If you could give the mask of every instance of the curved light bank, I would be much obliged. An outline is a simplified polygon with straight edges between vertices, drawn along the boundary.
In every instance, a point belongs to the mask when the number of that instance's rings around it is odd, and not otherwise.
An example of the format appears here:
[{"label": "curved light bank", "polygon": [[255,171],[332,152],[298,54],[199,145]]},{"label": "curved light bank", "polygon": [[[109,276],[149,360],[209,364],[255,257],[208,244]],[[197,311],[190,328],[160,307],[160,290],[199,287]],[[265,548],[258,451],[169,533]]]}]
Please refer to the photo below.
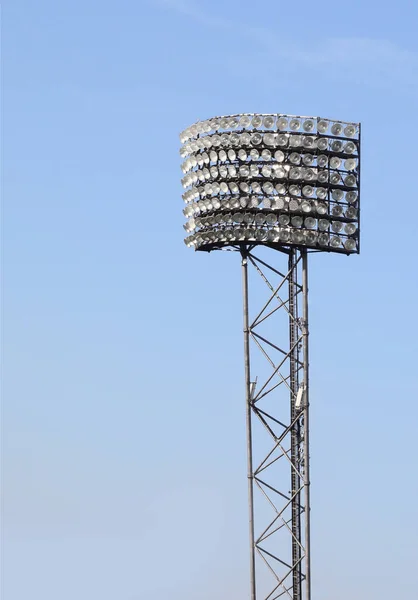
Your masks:
[{"label": "curved light bank", "polygon": [[188,235],[185,240],[187,246],[203,251],[246,245],[266,245],[274,248],[293,247],[348,254],[359,253],[360,202],[360,124],[326,119],[319,117],[303,117],[280,114],[238,114],[199,121],[180,134],[184,194],[186,223],[184,227]]}]

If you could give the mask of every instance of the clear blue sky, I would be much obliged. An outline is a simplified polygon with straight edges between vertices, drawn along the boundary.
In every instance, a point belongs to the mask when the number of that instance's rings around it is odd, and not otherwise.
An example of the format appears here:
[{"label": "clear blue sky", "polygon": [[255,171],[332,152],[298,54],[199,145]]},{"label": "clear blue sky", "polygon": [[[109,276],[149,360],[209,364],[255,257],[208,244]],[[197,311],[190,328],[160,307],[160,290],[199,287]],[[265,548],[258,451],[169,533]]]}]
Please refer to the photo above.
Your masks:
[{"label": "clear blue sky", "polygon": [[248,597],[247,514],[239,260],[232,254],[199,255],[184,247],[178,132],[195,120],[229,112],[252,111],[321,115],[363,122],[362,256],[317,256],[311,261],[312,405],[312,491],[314,598],[325,600],[391,600],[416,596],[417,536],[417,291],[416,136],[414,132],[418,94],[417,9],[410,0],[399,0],[388,10],[375,0],[356,3],[194,0],[17,0],[3,5],[4,117],[4,404],[3,408],[4,542],[4,600],[206,600]]}]

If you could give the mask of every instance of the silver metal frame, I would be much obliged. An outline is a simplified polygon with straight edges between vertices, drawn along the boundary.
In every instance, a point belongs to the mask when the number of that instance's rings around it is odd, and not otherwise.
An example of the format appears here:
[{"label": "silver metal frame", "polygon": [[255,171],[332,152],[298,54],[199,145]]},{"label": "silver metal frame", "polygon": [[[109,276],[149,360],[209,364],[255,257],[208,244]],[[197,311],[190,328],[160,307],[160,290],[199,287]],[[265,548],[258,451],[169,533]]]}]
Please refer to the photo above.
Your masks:
[{"label": "silver metal frame", "polygon": [[[281,254],[287,255],[287,269],[283,273],[254,254],[255,246],[241,246],[243,288],[244,344],[246,396],[249,512],[250,530],[250,558],[251,600],[274,600],[283,597],[293,600],[311,600],[310,553],[309,407],[308,300],[307,251],[303,249],[282,249]],[[251,267],[268,288],[268,299],[250,320],[249,291],[249,271]],[[267,321],[271,335],[276,332],[271,325],[279,313],[288,319],[288,333],[279,345],[260,332],[261,323],[265,327]],[[265,499],[271,512],[267,526],[260,523],[263,510],[256,510],[257,495]],[[280,461],[287,462],[290,470],[290,480],[278,481],[274,472]],[[260,378],[254,376],[253,365],[257,363],[256,352],[267,362],[268,372]],[[268,451],[259,443],[259,436],[255,434],[255,422],[260,422],[269,442]],[[265,592],[266,578],[258,575],[264,565],[273,577],[271,586]]]},{"label": "silver metal frame", "polygon": [[[191,234],[185,240],[186,245],[200,251],[224,250],[240,252],[242,259],[248,479],[250,543],[251,600],[275,600],[283,596],[292,600],[311,600],[310,542],[308,287],[308,252],[331,252],[351,254],[360,252],[360,162],[361,124],[327,119],[327,128],[318,130],[319,117],[305,117],[280,114],[245,113],[218,117],[196,123],[182,132],[183,186],[189,190],[182,197],[188,205],[184,211],[186,218],[191,217],[184,229]],[[301,199],[314,197],[312,191],[304,192],[303,183],[316,186],[316,171],[298,171],[295,177],[281,170],[259,171],[260,164],[273,165],[271,152],[260,161],[258,152],[248,160],[248,148],[271,149],[279,140],[267,138],[267,134],[276,132],[280,124],[274,119],[281,117],[314,120],[317,125],[303,123],[299,131],[287,121],[280,131],[287,134],[283,146],[286,167],[291,167],[290,153],[335,156],[342,158],[358,156],[356,179],[351,183],[344,178],[350,167],[327,164],[320,168],[329,172],[318,180],[327,192],[316,196],[303,208]],[[269,298],[263,304],[248,281],[253,275],[262,281]],[[261,258],[270,250],[277,257],[286,257],[287,266],[281,271]],[[270,124],[262,119],[247,123],[240,118],[245,115],[274,116]],[[338,145],[327,143],[312,151],[315,140],[322,137],[340,140]],[[332,130],[331,122],[358,127],[354,132]],[[245,158],[225,153],[230,145],[245,149]],[[287,203],[290,196],[290,181],[298,180],[292,209]],[[250,320],[250,290],[260,308]],[[312,212],[316,220],[325,215],[325,223],[308,224],[304,217]],[[339,231],[339,224],[356,223],[358,232]],[[233,132],[240,133],[259,133],[258,140],[247,136],[232,138]],[[258,166],[255,174],[238,168],[245,163]],[[354,154],[341,144],[345,141],[352,141],[358,150]],[[271,184],[270,189],[260,188],[260,174]],[[208,152],[211,147],[222,147],[224,154]],[[357,198],[347,200],[347,191],[357,191]],[[347,205],[353,206],[358,211],[347,217]],[[273,578],[268,584],[263,566]],[[343,192],[343,198],[333,194],[334,189]],[[249,201],[250,190],[257,202]],[[289,219],[293,216],[303,217],[302,221]],[[265,507],[272,512],[266,519]],[[224,166],[222,175],[216,165]],[[221,189],[219,180],[228,184]],[[266,501],[265,506],[259,505],[260,499]],[[313,230],[318,236],[306,235]],[[304,136],[295,144],[297,135]]]}]

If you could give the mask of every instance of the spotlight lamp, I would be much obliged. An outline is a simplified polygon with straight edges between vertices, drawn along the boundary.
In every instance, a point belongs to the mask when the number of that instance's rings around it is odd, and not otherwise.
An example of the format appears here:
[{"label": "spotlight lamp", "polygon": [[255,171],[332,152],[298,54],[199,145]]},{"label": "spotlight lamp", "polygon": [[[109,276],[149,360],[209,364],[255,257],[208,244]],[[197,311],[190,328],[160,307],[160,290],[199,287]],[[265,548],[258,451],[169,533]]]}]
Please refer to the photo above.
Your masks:
[{"label": "spotlight lamp", "polygon": [[[184,130],[180,135],[184,194],[183,198],[188,208],[184,213],[187,220],[185,244],[189,247],[203,251],[248,245],[266,245],[274,248],[293,247],[348,254],[360,252],[360,124],[331,120],[319,117],[303,117],[279,114],[238,114],[201,121]],[[223,218],[236,205],[241,209],[239,227],[236,221]],[[332,218],[329,235],[323,231],[323,222],[327,217]],[[203,213],[213,220],[202,222],[196,221],[195,216]]]}]

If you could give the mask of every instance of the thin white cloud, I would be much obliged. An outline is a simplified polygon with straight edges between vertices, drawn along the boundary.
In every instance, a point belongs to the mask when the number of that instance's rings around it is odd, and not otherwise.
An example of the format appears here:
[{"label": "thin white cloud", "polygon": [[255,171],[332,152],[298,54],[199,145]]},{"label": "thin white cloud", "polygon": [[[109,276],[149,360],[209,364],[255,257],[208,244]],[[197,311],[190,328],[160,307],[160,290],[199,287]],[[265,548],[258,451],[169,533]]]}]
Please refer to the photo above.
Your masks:
[{"label": "thin white cloud", "polygon": [[152,0],[154,5],[179,13],[192,20],[212,29],[234,31],[237,38],[246,39],[254,44],[253,49],[263,53],[263,58],[278,69],[282,58],[296,65],[340,79],[351,81],[362,81],[366,84],[390,86],[396,84],[402,84],[418,88],[418,54],[401,47],[389,40],[369,38],[322,38],[311,39],[303,45],[299,40],[297,44],[283,33],[279,36],[267,27],[258,27],[213,16],[204,11],[195,3],[190,0]]},{"label": "thin white cloud", "polygon": [[202,11],[193,3],[188,0],[151,0],[151,3],[155,6],[168,9],[188,17],[207,26],[211,27],[220,28],[229,27],[229,22],[225,20],[210,16],[210,15]]}]

